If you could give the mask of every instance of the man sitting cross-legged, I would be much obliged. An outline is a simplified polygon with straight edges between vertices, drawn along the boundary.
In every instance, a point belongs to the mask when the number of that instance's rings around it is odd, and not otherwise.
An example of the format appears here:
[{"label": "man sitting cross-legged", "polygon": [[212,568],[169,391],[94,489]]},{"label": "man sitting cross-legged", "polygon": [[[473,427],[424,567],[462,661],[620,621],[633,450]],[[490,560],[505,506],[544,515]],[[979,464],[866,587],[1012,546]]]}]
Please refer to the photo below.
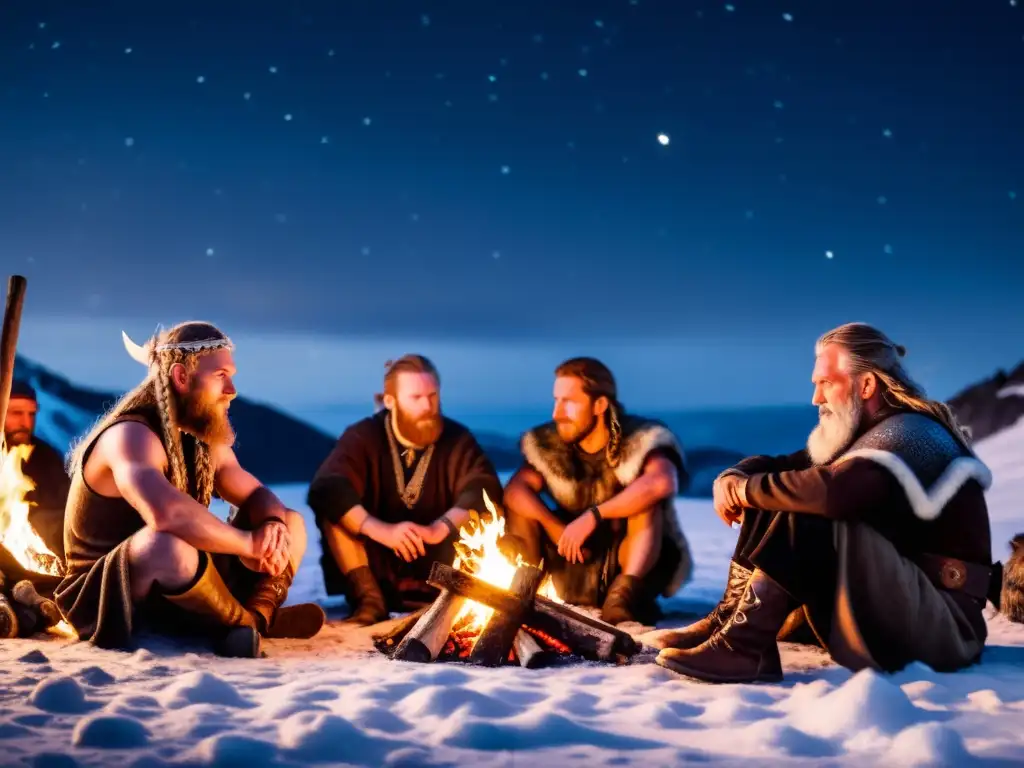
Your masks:
[{"label": "man sitting cross-legged", "polygon": [[[138,624],[169,632],[183,629],[209,634],[221,655],[255,657],[260,654],[261,637],[313,637],[326,619],[320,606],[307,604],[282,608],[307,542],[302,519],[239,465],[232,448],[235,436],[227,415],[234,396],[232,344],[222,332],[208,323],[190,322],[171,328],[140,348],[124,336],[129,353],[150,369],[145,381],[122,398],[74,450],[70,463],[71,487],[65,519],[67,573],[55,592],[55,601],[80,638],[105,648],[127,648]],[[208,508],[213,492],[238,508],[230,525],[220,521]]]},{"label": "man sitting cross-legged", "polygon": [[[583,357],[566,361],[555,371],[553,420],[526,433],[520,443],[525,462],[505,488],[508,539],[530,563],[543,562],[561,599],[582,606],[601,606],[604,620],[614,624],[635,621],[650,623],[658,618],[657,595],[672,596],[689,578],[692,566],[688,546],[675,515],[673,499],[687,479],[683,451],[673,434],[661,423],[625,414],[617,398],[617,386],[610,370],[598,360]],[[540,497],[546,491],[558,505],[553,512]]]},{"label": "man sitting cross-legged", "polygon": [[496,506],[501,503],[501,486],[492,464],[467,428],[441,414],[439,373],[430,360],[420,355],[407,355],[386,365],[383,392],[376,399],[381,411],[348,427],[319,469],[309,488],[308,501],[322,533],[323,553],[321,562],[328,594],[344,593],[352,610],[348,622],[366,626],[386,619],[391,611],[408,610],[435,598],[437,590],[426,583],[433,562],[453,563],[458,529],[470,519],[472,509],[483,514],[485,492]]}]

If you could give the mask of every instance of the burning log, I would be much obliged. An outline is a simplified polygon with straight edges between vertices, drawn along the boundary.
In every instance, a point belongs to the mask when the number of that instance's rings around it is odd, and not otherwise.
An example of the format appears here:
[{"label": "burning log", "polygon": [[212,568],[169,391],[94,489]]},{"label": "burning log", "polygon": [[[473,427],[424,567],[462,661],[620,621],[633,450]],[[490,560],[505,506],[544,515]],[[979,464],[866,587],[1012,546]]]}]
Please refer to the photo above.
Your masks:
[{"label": "burning log", "polygon": [[396,648],[393,658],[397,660],[421,662],[429,662],[435,660],[448,639],[454,623],[466,601],[465,597],[447,589],[442,589],[440,594],[417,621]]},{"label": "burning log", "polygon": [[397,620],[387,632],[373,636],[374,644],[377,649],[383,653],[390,655],[406,636],[417,622],[426,612],[429,606],[425,606]]},{"label": "burning log", "polygon": [[[639,651],[639,646],[629,634],[605,622],[536,594],[523,618],[523,623],[541,630],[570,647],[574,653],[591,660],[616,661],[633,656]],[[493,609],[498,613],[513,614],[520,609],[522,601],[510,593],[442,563],[434,562],[427,582],[451,594],[457,594]]]},{"label": "burning log", "polygon": [[525,629],[520,628],[516,633],[513,644],[517,661],[523,668],[532,669],[548,666],[559,655],[556,651],[542,647],[532,634]]},{"label": "burning log", "polygon": [[608,623],[539,595],[535,598],[533,615],[529,618],[532,625],[569,640],[574,651],[585,658],[604,661],[628,659],[640,651],[640,646],[629,634]]},{"label": "burning log", "polygon": [[520,566],[516,571],[508,592],[515,601],[515,606],[513,610],[494,613],[480,634],[469,658],[471,664],[486,666],[497,666],[507,657],[522,623],[531,608],[532,602],[543,576],[543,572],[531,566]]}]

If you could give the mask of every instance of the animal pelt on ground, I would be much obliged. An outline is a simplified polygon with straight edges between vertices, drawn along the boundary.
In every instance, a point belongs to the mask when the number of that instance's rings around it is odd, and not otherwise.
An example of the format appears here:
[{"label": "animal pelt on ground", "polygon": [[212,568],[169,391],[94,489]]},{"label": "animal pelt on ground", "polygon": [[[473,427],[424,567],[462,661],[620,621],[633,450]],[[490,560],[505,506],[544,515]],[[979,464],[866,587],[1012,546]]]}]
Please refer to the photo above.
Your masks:
[{"label": "animal pelt on ground", "polygon": [[1016,535],[1010,543],[1012,553],[1009,559],[1003,567],[1003,575],[999,609],[1009,620],[1019,623],[1024,623],[1024,532]]}]

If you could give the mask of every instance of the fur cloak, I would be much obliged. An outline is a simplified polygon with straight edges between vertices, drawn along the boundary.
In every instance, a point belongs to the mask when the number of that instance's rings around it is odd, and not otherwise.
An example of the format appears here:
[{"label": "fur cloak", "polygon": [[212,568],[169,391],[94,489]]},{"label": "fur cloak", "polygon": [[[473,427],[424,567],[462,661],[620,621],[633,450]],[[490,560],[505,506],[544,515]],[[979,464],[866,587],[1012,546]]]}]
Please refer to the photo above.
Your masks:
[{"label": "fur cloak", "polygon": [[[521,451],[526,461],[543,477],[547,490],[557,504],[568,512],[578,513],[606,501],[639,477],[646,461],[652,452],[661,451],[676,465],[680,490],[686,487],[688,476],[683,448],[672,432],[661,422],[626,415],[621,419],[622,437],[618,463],[613,467],[605,460],[597,472],[577,457],[575,447],[562,441],[553,422],[548,422],[525,433],[521,441]],[[688,544],[675,512],[674,500],[668,497],[659,504],[664,519],[663,534],[679,548],[680,560],[671,578],[662,592],[665,597],[673,596],[691,577],[693,563]]]}]

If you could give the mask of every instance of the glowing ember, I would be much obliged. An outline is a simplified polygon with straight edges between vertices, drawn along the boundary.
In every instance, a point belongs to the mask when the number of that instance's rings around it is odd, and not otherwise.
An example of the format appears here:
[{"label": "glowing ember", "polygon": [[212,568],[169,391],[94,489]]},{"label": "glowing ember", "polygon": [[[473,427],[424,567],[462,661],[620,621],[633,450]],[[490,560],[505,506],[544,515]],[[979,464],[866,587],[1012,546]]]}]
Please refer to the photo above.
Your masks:
[{"label": "glowing ember", "polygon": [[[513,563],[499,547],[499,542],[505,532],[505,518],[500,516],[485,491],[484,500],[489,516],[488,520],[480,519],[471,523],[469,529],[465,526],[460,529],[460,540],[455,543],[457,554],[452,567],[465,571],[494,586],[504,589],[510,589],[517,567],[525,564],[521,554],[517,554]],[[468,601],[453,623],[458,636],[476,638],[493,615],[493,609],[474,601]],[[538,594],[558,602],[562,602],[556,593],[552,580],[548,576],[538,590]]]}]

